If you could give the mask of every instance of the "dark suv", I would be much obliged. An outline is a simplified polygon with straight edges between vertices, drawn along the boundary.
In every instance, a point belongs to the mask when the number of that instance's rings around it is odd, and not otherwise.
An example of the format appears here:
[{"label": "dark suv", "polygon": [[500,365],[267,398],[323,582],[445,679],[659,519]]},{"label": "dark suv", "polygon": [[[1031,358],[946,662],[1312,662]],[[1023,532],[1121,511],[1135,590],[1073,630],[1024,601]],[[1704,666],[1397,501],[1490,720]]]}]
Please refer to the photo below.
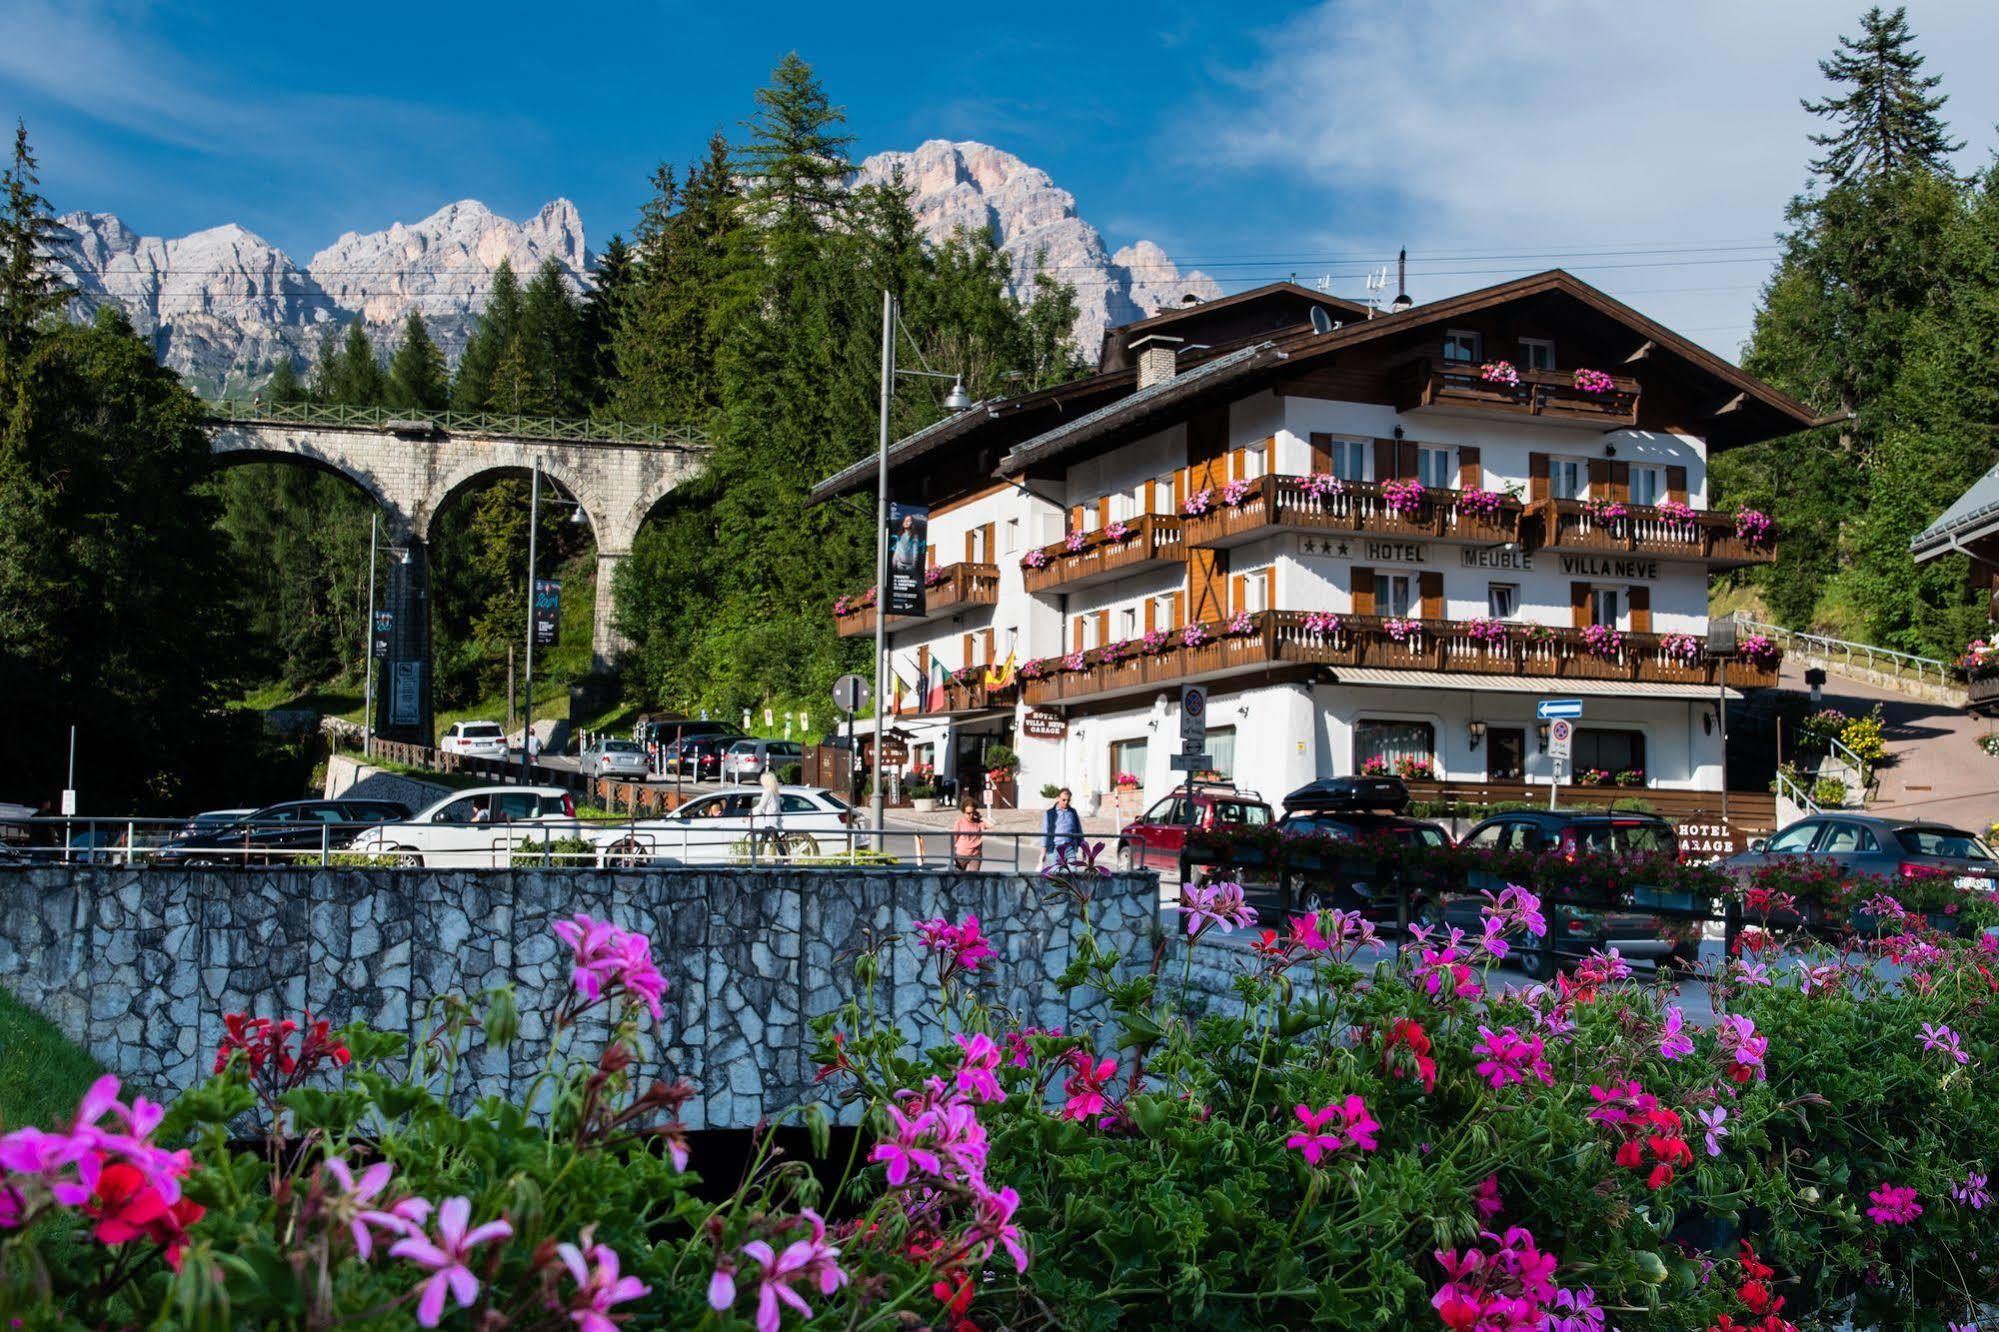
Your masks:
[{"label": "dark suv", "polygon": [[[1386,843],[1405,848],[1449,848],[1453,842],[1448,832],[1438,824],[1402,815],[1410,797],[1400,778],[1341,777],[1315,781],[1287,795],[1283,802],[1285,814],[1276,827],[1280,837],[1300,838],[1329,837],[1348,844]],[[1314,852],[1299,844],[1292,851],[1294,889],[1299,904],[1310,911],[1324,905],[1357,912],[1377,924],[1401,924],[1401,893],[1377,879],[1383,865],[1375,855],[1341,856],[1337,850]],[[1441,884],[1419,865],[1405,868],[1404,880],[1413,918],[1435,915],[1430,905],[1440,896]]]},{"label": "dark suv", "polygon": [[[1123,868],[1177,869],[1189,826],[1189,795],[1185,787],[1162,799],[1121,830],[1119,861]],[[1273,822],[1272,808],[1254,792],[1242,792],[1229,785],[1196,783],[1192,790],[1192,827],[1199,831],[1212,828],[1265,828]]]},{"label": "dark suv", "polygon": [[411,811],[402,804],[383,800],[344,799],[287,801],[263,807],[226,826],[179,838],[155,850],[152,860],[159,864],[282,864],[310,860],[320,849],[338,850],[346,847],[361,831],[386,823],[408,820]]},{"label": "dark suv", "polygon": [[[1530,978],[1551,979],[1563,959],[1585,956],[1590,950],[1617,947],[1621,956],[1689,967],[1698,959],[1702,922],[1681,917],[1665,917],[1643,910],[1646,905],[1684,911],[1712,911],[1712,903],[1697,902],[1691,894],[1640,885],[1633,888],[1631,909],[1592,910],[1543,899],[1549,929],[1544,940],[1529,938],[1516,942],[1515,952]],[[1538,810],[1502,813],[1480,822],[1464,838],[1462,846],[1571,858],[1649,854],[1677,857],[1678,839],[1670,823],[1651,814],[1587,810]],[[1479,910],[1485,903],[1482,892],[1497,892],[1505,886],[1501,875],[1475,870],[1467,876],[1468,894],[1448,899],[1444,910],[1447,923],[1474,931],[1480,927]]]}]

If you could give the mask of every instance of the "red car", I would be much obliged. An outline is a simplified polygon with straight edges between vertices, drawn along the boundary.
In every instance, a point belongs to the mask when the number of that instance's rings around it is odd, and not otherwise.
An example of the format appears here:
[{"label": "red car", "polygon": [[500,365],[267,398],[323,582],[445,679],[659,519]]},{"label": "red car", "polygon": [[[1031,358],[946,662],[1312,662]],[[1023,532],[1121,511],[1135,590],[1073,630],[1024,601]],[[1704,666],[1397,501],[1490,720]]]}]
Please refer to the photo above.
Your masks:
[{"label": "red car", "polygon": [[[1122,828],[1119,861],[1122,868],[1177,869],[1189,826],[1187,791],[1183,786]],[[1273,809],[1253,792],[1240,792],[1228,785],[1198,784],[1192,789],[1193,827],[1200,829],[1215,827],[1266,827],[1273,822]]]}]

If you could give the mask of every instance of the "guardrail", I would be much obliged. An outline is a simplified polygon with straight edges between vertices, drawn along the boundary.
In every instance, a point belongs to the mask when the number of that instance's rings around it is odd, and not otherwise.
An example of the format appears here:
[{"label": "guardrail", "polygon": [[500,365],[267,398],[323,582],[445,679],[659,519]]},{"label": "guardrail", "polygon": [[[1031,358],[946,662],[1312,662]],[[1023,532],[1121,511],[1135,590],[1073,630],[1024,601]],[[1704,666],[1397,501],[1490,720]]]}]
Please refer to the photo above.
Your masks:
[{"label": "guardrail", "polygon": [[1775,783],[1780,801],[1787,800],[1801,809],[1810,817],[1823,813],[1822,809],[1801,786],[1780,769],[1776,774]]},{"label": "guardrail", "polygon": [[413,436],[464,434],[558,442],[634,444],[684,448],[705,448],[709,440],[702,431],[686,428],[574,418],[451,412],[436,412],[308,403],[269,403],[228,399],[202,402],[210,420],[247,424],[287,424],[368,429]]},{"label": "guardrail", "polygon": [[1771,638],[1788,651],[1796,650],[1830,659],[1840,657],[1850,666],[1862,664],[1868,669],[1890,673],[1899,678],[1912,673],[1919,682],[1928,682],[1933,677],[1936,684],[1948,686],[1953,683],[1954,667],[1946,661],[1817,634],[1796,631],[1750,618],[1738,613],[1733,617],[1738,625]]}]

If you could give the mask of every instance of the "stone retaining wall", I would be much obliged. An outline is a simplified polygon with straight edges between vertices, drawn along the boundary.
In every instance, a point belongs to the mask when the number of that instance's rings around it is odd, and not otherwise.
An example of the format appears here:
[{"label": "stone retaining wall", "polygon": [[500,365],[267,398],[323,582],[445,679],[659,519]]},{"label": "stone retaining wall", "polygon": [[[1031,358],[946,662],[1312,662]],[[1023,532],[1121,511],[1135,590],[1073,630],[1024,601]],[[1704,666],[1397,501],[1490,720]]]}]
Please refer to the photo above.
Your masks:
[{"label": "stone retaining wall", "polygon": [[[520,1094],[541,1066],[542,1016],[569,986],[566,952],[548,927],[577,910],[647,932],[670,987],[662,1033],[667,1068],[700,1086],[688,1116],[693,1127],[744,1127],[807,1096],[813,1080],[806,1019],[835,1008],[850,995],[853,952],[924,917],[977,913],[998,953],[986,994],[1037,1026],[1076,1025],[1085,999],[1060,995],[1051,982],[1069,963],[1078,926],[1072,902],[1033,876],[865,869],[677,871],[176,870],[41,866],[0,869],[0,983],[112,1069],[155,1095],[181,1090],[207,1077],[227,1012],[320,1016],[416,1034],[435,995],[515,983],[523,1016],[521,1041],[511,1050],[474,1047],[460,1083],[465,1094]],[[1095,881],[1092,920],[1100,936],[1130,959],[1143,958],[1156,915],[1156,877],[1120,874]],[[946,1038],[935,1022],[924,954],[907,938],[882,946],[881,1009],[929,1044]]]}]

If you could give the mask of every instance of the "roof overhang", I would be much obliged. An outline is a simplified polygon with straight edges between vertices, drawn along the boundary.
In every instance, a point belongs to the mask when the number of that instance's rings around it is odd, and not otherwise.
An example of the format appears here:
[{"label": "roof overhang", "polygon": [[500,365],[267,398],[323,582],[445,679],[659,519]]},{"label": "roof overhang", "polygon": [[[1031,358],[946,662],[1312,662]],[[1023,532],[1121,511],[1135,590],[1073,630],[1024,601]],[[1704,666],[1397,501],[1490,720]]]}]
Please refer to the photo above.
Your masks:
[{"label": "roof overhang", "polygon": [[1965,549],[1972,544],[1999,536],[1999,466],[1995,466],[1976,482],[1937,520],[1911,540],[1910,550],[1915,562],[1922,563],[1956,553],[1971,553]]}]

